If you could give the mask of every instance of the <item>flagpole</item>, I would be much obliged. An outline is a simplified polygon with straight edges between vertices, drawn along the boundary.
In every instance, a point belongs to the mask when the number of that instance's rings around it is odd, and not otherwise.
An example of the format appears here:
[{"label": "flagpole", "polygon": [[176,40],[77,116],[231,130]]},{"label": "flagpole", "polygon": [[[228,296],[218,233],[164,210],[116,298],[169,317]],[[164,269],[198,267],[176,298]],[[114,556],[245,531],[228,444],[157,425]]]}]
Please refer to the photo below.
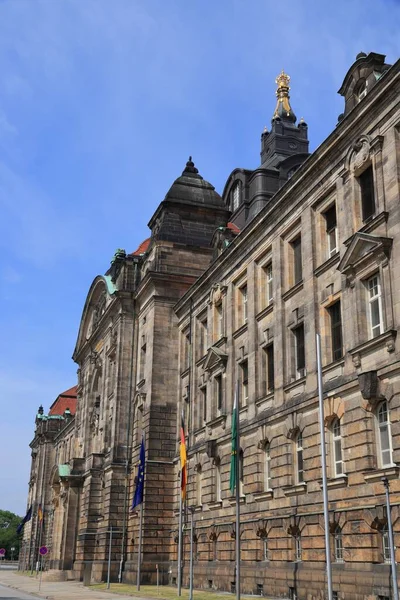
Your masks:
[{"label": "flagpole", "polygon": [[143,524],[143,500],[140,505],[140,509],[139,530],[139,543],[138,552],[137,575],[137,588],[138,592],[140,590],[141,576],[141,568],[142,546]]},{"label": "flagpole", "polygon": [[236,535],[235,543],[236,541],[236,599],[240,600],[240,478],[240,439],[239,426],[240,422],[239,415],[239,405],[238,401],[239,395],[239,381],[237,381],[236,388],[236,416],[235,414],[236,422],[236,462],[235,466],[236,472]]},{"label": "flagpole", "polygon": [[319,334],[316,334],[317,356],[318,378],[319,408],[320,435],[321,443],[321,461],[322,471],[323,493],[324,518],[325,538],[326,567],[327,575],[328,600],[332,600],[332,575],[330,549],[329,530],[329,517],[328,494],[327,483],[326,460],[325,430],[324,419],[323,392],[322,367],[321,350],[321,339]]},{"label": "flagpole", "polygon": [[[178,566],[177,570],[178,580],[178,596],[181,596],[181,579],[182,557],[182,533],[183,535],[182,526],[183,506],[182,491],[182,487],[179,491],[180,502],[179,505],[179,525],[178,548]],[[182,468],[181,470],[181,479],[182,477]]]},{"label": "flagpole", "polygon": [[194,506],[191,506],[190,509],[191,518],[190,527],[190,570],[189,579],[190,577],[189,586],[189,600],[193,600],[193,541],[194,527],[193,520]]}]

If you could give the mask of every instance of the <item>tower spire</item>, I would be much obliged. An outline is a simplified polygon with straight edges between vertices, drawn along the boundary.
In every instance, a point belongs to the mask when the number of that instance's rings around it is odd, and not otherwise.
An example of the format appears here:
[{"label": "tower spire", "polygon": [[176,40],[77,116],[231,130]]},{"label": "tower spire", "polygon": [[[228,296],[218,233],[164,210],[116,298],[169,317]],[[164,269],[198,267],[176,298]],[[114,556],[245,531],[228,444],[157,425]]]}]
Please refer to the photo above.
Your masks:
[{"label": "tower spire", "polygon": [[294,123],[296,120],[296,116],[293,111],[290,104],[289,88],[290,76],[282,70],[275,80],[278,87],[276,91],[277,101],[276,107],[273,115],[272,120],[280,119]]}]

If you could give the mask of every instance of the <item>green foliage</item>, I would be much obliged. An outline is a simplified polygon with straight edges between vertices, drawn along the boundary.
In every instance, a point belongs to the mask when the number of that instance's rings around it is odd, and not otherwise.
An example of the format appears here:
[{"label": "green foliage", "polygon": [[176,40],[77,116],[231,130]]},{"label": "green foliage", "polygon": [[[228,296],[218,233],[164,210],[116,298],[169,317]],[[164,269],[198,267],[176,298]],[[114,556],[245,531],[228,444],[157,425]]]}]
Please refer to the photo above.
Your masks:
[{"label": "green foliage", "polygon": [[22,536],[17,536],[16,529],[23,518],[9,511],[0,510],[0,548],[6,548],[6,559],[11,559],[11,547],[15,547],[14,555],[14,559],[18,558],[20,543],[20,539]]}]

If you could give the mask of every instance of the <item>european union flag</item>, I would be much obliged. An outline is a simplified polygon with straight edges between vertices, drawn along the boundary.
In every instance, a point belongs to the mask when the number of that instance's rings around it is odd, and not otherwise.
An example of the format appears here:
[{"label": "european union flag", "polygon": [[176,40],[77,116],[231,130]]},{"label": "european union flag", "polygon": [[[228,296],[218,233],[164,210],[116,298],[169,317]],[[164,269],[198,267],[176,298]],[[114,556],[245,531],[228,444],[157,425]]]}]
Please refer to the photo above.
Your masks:
[{"label": "european union flag", "polygon": [[145,462],[145,450],[144,437],[142,437],[141,447],[140,450],[140,454],[136,484],[136,487],[131,509],[132,510],[143,502],[144,484]]},{"label": "european union flag", "polygon": [[22,520],[18,526],[16,531],[18,535],[22,532],[23,526],[24,528],[25,523],[31,520],[32,514],[32,505],[31,505],[28,510],[25,516]]}]

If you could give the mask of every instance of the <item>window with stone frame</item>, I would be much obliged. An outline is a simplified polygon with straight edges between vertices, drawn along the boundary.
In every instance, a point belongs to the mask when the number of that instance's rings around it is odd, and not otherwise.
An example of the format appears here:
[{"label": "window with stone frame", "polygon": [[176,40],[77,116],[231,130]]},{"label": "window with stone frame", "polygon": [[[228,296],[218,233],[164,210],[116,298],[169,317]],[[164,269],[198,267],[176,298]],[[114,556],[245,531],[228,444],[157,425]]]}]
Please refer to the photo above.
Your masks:
[{"label": "window with stone frame", "polygon": [[295,552],[295,561],[301,561],[302,559],[302,549],[301,536],[301,532],[297,531],[293,537],[294,537]]},{"label": "window with stone frame", "polygon": [[203,474],[202,467],[199,463],[197,466],[196,464],[196,504],[197,506],[201,506],[202,504],[203,490]]},{"label": "window with stone frame", "polygon": [[266,394],[273,392],[275,388],[275,378],[274,355],[274,345],[272,342],[263,348],[265,364],[265,390]]},{"label": "window with stone frame", "polygon": [[391,563],[390,542],[388,525],[386,524],[381,528],[380,532],[381,534],[382,552],[383,562],[387,563]]},{"label": "window with stone frame", "polygon": [[214,306],[214,342],[218,341],[224,335],[223,326],[223,300]]},{"label": "window with stone frame", "polygon": [[337,525],[334,531],[333,538],[334,536],[334,554],[335,562],[342,562],[344,561],[343,556],[343,539],[341,526]]},{"label": "window with stone frame", "polygon": [[344,474],[343,458],[342,441],[342,435],[340,419],[335,417],[331,424],[332,455],[332,466],[333,476],[336,477],[340,476]]},{"label": "window with stone frame", "polygon": [[371,339],[380,335],[384,330],[381,281],[379,273],[375,273],[374,275],[365,280],[365,284],[367,296],[367,312],[369,328],[369,338]]},{"label": "window with stone frame", "polygon": [[242,325],[247,323],[248,317],[248,287],[246,283],[239,287],[238,292],[238,322],[237,324],[239,328]]},{"label": "window with stone frame", "polygon": [[306,372],[305,357],[305,338],[304,323],[302,322],[291,330],[292,338],[293,359],[294,371],[294,379],[299,379],[305,376]]},{"label": "window with stone frame", "polygon": [[264,486],[264,491],[270,491],[272,488],[271,466],[271,462],[270,445],[269,441],[265,441],[263,448],[263,456],[264,476],[263,480]]},{"label": "window with stone frame", "polygon": [[304,483],[304,472],[303,449],[303,435],[300,430],[297,434],[294,442],[295,446],[295,476],[296,484],[300,484]]},{"label": "window with stone frame", "polygon": [[215,485],[215,500],[216,502],[220,502],[222,498],[221,493],[221,466],[220,459],[221,458],[217,457],[214,462]]},{"label": "window with stone frame", "polygon": [[239,453],[239,494],[242,498],[243,497],[245,496],[244,489],[244,452],[242,448],[240,448]]},{"label": "window with stone frame", "polygon": [[327,253],[326,258],[328,259],[333,256],[338,252],[338,233],[337,222],[336,207],[335,203],[323,212],[323,216],[325,221],[326,235],[326,245]]},{"label": "window with stone frame", "polygon": [[140,355],[139,374],[139,382],[143,380],[145,376],[146,353],[147,348],[146,341],[146,336],[142,334],[141,339]]},{"label": "window with stone frame", "polygon": [[207,315],[202,315],[198,320],[198,329],[197,327],[198,335],[198,350],[199,354],[198,358],[200,358],[206,354],[208,346],[208,328]]},{"label": "window with stone frame", "polygon": [[273,279],[272,260],[267,265],[263,267],[263,286],[264,306],[270,306],[273,302],[274,297],[273,288]]},{"label": "window with stone frame", "polygon": [[205,385],[200,388],[200,408],[201,412],[200,427],[207,422],[208,413],[207,398],[207,386]]},{"label": "window with stone frame", "polygon": [[375,195],[374,188],[374,180],[372,164],[357,177],[357,179],[360,191],[361,203],[362,220],[365,222],[371,219],[374,215],[376,211]]},{"label": "window with stone frame", "polygon": [[302,242],[301,235],[299,234],[289,242],[289,288],[301,282],[303,277],[302,254]]},{"label": "window with stone frame", "polygon": [[341,359],[343,355],[342,321],[341,314],[341,303],[339,299],[327,308],[330,324],[330,340],[331,360],[334,361]]},{"label": "window with stone frame", "polygon": [[223,406],[223,378],[222,373],[219,373],[215,375],[214,380],[214,385],[215,405],[217,413],[218,414],[222,413]]},{"label": "window with stone frame", "polygon": [[239,364],[240,385],[239,404],[240,408],[247,406],[248,402],[248,360],[246,359]]},{"label": "window with stone frame", "polygon": [[382,468],[393,465],[392,450],[392,440],[391,431],[389,410],[387,401],[385,400],[377,406],[375,414],[376,420],[377,442],[378,459],[379,465]]}]

